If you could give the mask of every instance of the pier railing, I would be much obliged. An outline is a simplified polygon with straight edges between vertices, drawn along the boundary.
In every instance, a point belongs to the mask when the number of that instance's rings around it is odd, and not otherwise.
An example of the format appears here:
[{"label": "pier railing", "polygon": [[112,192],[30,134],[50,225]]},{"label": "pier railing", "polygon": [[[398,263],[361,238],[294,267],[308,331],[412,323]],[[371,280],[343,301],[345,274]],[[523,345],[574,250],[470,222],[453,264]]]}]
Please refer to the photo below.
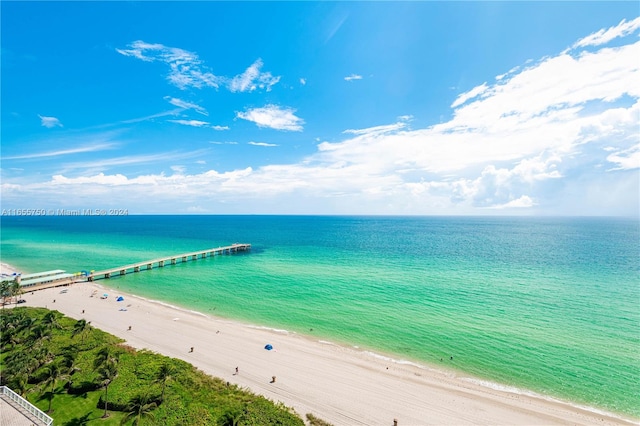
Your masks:
[{"label": "pier railing", "polygon": [[99,271],[92,271],[87,277],[87,281],[94,281],[100,279],[109,279],[113,274],[124,275],[133,272],[140,272],[140,270],[147,270],[163,267],[167,264],[174,265],[178,263],[183,263],[192,260],[202,259],[208,257],[212,257],[217,255],[232,254],[250,250],[252,244],[240,244],[236,243],[228,246],[220,247],[197,251],[154,259]]},{"label": "pier railing", "polygon": [[6,386],[0,386],[0,397],[10,401],[12,406],[16,407],[16,406],[23,410],[24,410],[32,416],[41,421],[45,425],[52,425],[53,419],[49,416]]}]

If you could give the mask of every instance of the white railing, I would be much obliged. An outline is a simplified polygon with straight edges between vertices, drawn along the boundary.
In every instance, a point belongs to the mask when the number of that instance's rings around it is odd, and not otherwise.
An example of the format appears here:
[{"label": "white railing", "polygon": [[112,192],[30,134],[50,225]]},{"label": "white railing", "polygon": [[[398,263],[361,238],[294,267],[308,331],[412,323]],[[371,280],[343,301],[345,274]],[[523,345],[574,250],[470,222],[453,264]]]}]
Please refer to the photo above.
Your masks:
[{"label": "white railing", "polygon": [[49,426],[53,424],[53,419],[42,411],[17,394],[9,388],[5,386],[0,386],[0,395],[6,396],[17,404],[22,408],[28,411],[32,415],[43,422],[45,425]]}]

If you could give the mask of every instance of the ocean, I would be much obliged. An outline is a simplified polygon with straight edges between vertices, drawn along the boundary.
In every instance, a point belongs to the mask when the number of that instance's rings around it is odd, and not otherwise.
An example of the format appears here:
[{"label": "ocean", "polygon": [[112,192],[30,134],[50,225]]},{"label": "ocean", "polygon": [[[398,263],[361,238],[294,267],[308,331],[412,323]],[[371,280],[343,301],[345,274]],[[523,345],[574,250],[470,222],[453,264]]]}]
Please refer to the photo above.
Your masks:
[{"label": "ocean", "polygon": [[1,259],[28,273],[60,268],[69,272],[104,269],[169,255],[228,245],[236,242],[253,244],[250,253],[209,258],[101,281],[100,284],[195,311],[305,335],[358,348],[402,362],[446,368],[456,374],[493,387],[529,392],[579,405],[640,418],[640,223],[635,219],[599,218],[457,217],[202,216],[49,216],[41,217],[1,217]]}]

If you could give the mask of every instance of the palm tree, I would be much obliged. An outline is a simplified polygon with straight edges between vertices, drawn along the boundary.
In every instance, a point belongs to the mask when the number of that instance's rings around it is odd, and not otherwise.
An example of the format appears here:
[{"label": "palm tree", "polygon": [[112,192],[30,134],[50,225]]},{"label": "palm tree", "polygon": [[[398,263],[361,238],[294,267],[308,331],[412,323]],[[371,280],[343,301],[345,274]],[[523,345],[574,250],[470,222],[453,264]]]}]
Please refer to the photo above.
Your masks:
[{"label": "palm tree", "polygon": [[12,377],[11,385],[11,389],[24,398],[27,392],[28,378],[27,374],[23,373],[19,373]]},{"label": "palm tree", "polygon": [[127,415],[121,420],[120,425],[124,424],[131,419],[133,419],[132,425],[135,426],[139,425],[140,420],[146,417],[151,419],[155,418],[152,410],[156,408],[157,406],[156,402],[149,402],[150,397],[146,392],[135,396],[130,400],[127,406]]},{"label": "palm tree", "polygon": [[60,314],[56,311],[50,311],[42,318],[41,322],[46,328],[46,329],[50,330],[54,328],[58,329],[62,327],[61,326],[58,321],[59,318],[61,314]]},{"label": "palm tree", "polygon": [[117,363],[119,359],[120,353],[115,346],[111,345],[107,345],[102,348],[98,351],[94,360],[94,369],[97,369],[105,364],[110,362]]},{"label": "palm tree", "polygon": [[72,374],[74,372],[79,370],[75,367],[75,365],[76,359],[78,354],[77,352],[73,352],[67,351],[62,354],[62,356],[61,365]]},{"label": "palm tree", "polygon": [[88,322],[84,319],[80,319],[74,324],[73,328],[72,337],[76,337],[74,336],[79,335],[81,336],[81,341],[83,344],[85,335],[91,330],[90,322]]},{"label": "palm tree", "polygon": [[4,309],[5,302],[7,297],[10,297],[11,293],[11,287],[12,281],[8,280],[5,280],[0,282],[0,296],[3,300],[2,299],[3,309]]},{"label": "palm tree", "polygon": [[102,385],[105,389],[104,402],[105,411],[102,417],[105,418],[109,417],[108,410],[108,388],[117,375],[117,361],[109,361],[102,364],[98,372]]},{"label": "palm tree", "polygon": [[36,366],[35,367],[34,371],[41,366],[51,362],[55,359],[55,355],[47,347],[41,346],[31,352],[31,358],[34,362],[30,365]]},{"label": "palm tree", "polygon": [[31,333],[29,334],[28,339],[33,345],[35,345],[51,337],[51,330],[47,329],[45,325],[41,324],[31,329]]},{"label": "palm tree", "polygon": [[77,352],[64,352],[60,361],[60,366],[64,369],[65,373],[68,378],[68,385],[72,385],[72,376],[77,372],[82,370],[76,366],[76,359],[78,354]]},{"label": "palm tree", "polygon": [[45,389],[49,384],[51,386],[49,394],[49,404],[48,408],[47,413],[50,413],[56,385],[58,380],[64,376],[58,364],[56,363],[51,363],[45,368],[46,376],[45,380],[42,385]]},{"label": "palm tree", "polygon": [[17,301],[19,296],[23,294],[24,293],[20,283],[17,279],[15,279],[11,282],[10,287],[10,292],[11,296],[15,297],[16,303]]},{"label": "palm tree", "polygon": [[4,328],[2,334],[0,334],[0,350],[5,348],[10,347],[20,342],[20,338],[18,334],[15,329],[16,328],[10,327],[6,327],[8,328]]},{"label": "palm tree", "polygon": [[162,386],[161,401],[164,401],[165,390],[166,386],[166,382],[171,379],[173,374],[175,373],[175,369],[172,365],[166,362],[160,366],[160,368],[156,375],[155,379],[156,383],[161,383]]},{"label": "palm tree", "polygon": [[16,331],[18,332],[22,332],[22,331],[31,329],[33,327],[37,320],[35,318],[22,316],[18,321],[16,325]]}]

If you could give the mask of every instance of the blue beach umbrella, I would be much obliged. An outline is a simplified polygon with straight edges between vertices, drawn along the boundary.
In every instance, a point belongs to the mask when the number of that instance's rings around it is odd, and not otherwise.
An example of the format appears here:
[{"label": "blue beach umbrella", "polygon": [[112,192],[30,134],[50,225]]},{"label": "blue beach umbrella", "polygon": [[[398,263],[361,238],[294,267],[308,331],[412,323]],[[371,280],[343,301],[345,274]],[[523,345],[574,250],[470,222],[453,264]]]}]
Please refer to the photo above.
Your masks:
[{"label": "blue beach umbrella", "polygon": [[118,296],[116,300],[116,301],[121,302],[119,301],[124,301],[124,298],[122,296]]},{"label": "blue beach umbrella", "polygon": [[270,344],[267,344],[264,348],[267,350],[272,350],[273,348],[274,347]]}]

